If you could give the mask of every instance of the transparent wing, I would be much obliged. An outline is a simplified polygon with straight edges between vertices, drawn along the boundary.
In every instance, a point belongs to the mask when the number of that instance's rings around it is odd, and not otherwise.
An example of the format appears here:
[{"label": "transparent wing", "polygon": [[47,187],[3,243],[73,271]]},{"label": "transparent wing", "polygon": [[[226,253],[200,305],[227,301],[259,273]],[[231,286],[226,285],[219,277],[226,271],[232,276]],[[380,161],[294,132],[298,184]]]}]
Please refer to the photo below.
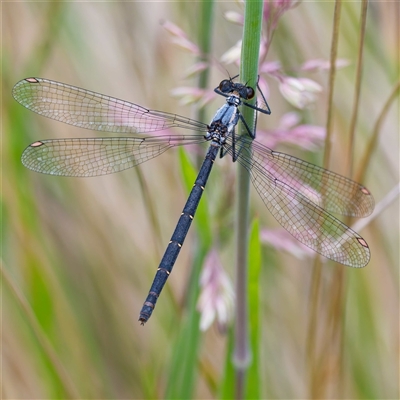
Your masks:
[{"label": "transparent wing", "polygon": [[[256,162],[254,166],[262,169],[277,179],[291,187],[316,204],[327,211],[343,215],[358,217],[364,217],[370,215],[374,208],[374,201],[373,197],[367,188],[345,177],[292,156],[282,153],[276,152],[254,141],[252,142],[253,158]],[[251,142],[251,139],[245,139],[246,143]]]},{"label": "transparent wing", "polygon": [[115,173],[135,166],[161,154],[170,148],[181,145],[203,142],[204,138],[200,140],[198,135],[177,136],[170,136],[139,138],[86,138],[43,140],[35,142],[26,148],[22,156],[22,161],[25,166],[34,171],[53,175],[83,177],[90,177]]},{"label": "transparent wing", "polygon": [[178,115],[147,109],[135,104],[80,88],[49,80],[38,78],[27,78],[17,83],[13,89],[13,96],[18,102],[27,108],[43,116],[83,128],[116,133],[144,133],[158,131],[174,127],[179,127],[199,131],[207,131],[207,125]]},{"label": "transparent wing", "polygon": [[[254,141],[252,147],[242,147],[238,155],[238,162],[250,172],[252,182],[269,211],[282,226],[298,240],[315,251],[330,259],[351,267],[364,267],[370,259],[369,247],[363,238],[319,206],[319,203],[326,199],[331,208],[359,212],[353,194],[348,195],[342,194],[348,186],[341,187],[337,175],[321,169],[313,165],[289,156],[278,153],[279,163],[273,162],[276,153]],[[320,175],[324,177],[326,176],[336,185],[334,190],[327,191],[323,194],[317,192],[318,196],[311,196],[305,189],[311,183],[315,186],[314,180]],[[291,178],[290,169],[296,169],[296,174],[303,178],[300,185],[295,178]],[[360,198],[361,203],[365,202],[364,197],[372,197],[366,189],[364,193]],[[352,200],[351,205],[347,206],[345,201],[348,197]],[[340,198],[341,206],[333,205]],[[347,178],[340,177],[347,185]],[[287,173],[283,171],[284,166],[288,168]],[[227,151],[232,154],[232,146]]]}]

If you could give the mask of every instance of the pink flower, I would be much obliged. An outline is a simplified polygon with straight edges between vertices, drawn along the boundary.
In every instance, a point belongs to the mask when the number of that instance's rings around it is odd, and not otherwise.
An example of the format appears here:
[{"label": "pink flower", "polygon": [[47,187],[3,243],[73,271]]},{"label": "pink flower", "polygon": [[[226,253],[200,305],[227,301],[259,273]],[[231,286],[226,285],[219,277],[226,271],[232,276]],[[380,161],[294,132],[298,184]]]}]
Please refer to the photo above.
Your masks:
[{"label": "pink flower", "polygon": [[298,0],[264,0],[264,12],[263,18],[267,23],[269,25],[269,29],[274,30],[277,25],[279,20],[285,12],[297,5]]},{"label": "pink flower", "polygon": [[[322,71],[329,70],[330,68],[330,61],[321,59],[312,59],[314,60],[309,60],[304,63],[301,67],[301,70],[306,71]],[[337,69],[347,67],[345,66],[351,65],[349,61],[345,59],[337,59],[335,64]]]},{"label": "pink flower", "polygon": [[211,94],[211,91],[198,88],[194,87],[178,87],[172,90],[171,89],[171,94],[175,97],[180,98],[180,104],[184,105],[202,102],[207,102],[216,96],[213,91]]},{"label": "pink flower", "polygon": [[236,44],[223,54],[220,59],[222,63],[227,64],[229,64],[234,63],[239,64],[241,54],[241,50],[242,42],[240,39]]},{"label": "pink flower", "polygon": [[316,100],[317,96],[315,95],[322,91],[322,87],[316,82],[310,79],[306,78],[282,77],[281,82],[279,88],[283,96],[294,106],[300,109],[304,109],[305,108]]},{"label": "pink flower", "polygon": [[243,25],[244,21],[244,19],[243,15],[237,12],[233,11],[227,11],[224,15],[227,20],[234,23],[239,25]]},{"label": "pink flower", "polygon": [[198,62],[194,64],[186,70],[185,75],[186,78],[190,78],[197,75],[209,67],[209,63],[205,62]]},{"label": "pink flower", "polygon": [[287,231],[282,228],[278,228],[276,229],[263,229],[261,232],[261,241],[264,243],[269,244],[277,250],[282,250],[287,252],[293,255],[299,259],[304,259],[313,255],[314,251],[309,248],[301,243],[295,238]]},{"label": "pink flower", "polygon": [[234,299],[233,289],[231,283],[218,258],[216,250],[212,250],[208,255],[205,261],[202,273],[200,279],[201,293],[198,301],[197,308],[201,314],[200,324],[200,328],[203,332],[208,329],[216,318],[217,319],[220,330],[225,330],[227,325],[231,320],[233,315]]},{"label": "pink flower", "polygon": [[280,120],[278,127],[273,129],[266,130],[264,131],[260,129],[257,132],[257,140],[266,146],[274,149],[281,143],[290,143],[305,149],[313,151],[322,146],[326,133],[326,129],[323,127],[315,125],[304,124],[300,124],[300,116],[295,112],[290,112],[283,115]]},{"label": "pink flower", "polygon": [[162,24],[165,29],[173,36],[172,42],[183,49],[187,50],[195,55],[199,55],[200,53],[198,46],[189,40],[185,32],[176,25],[168,21],[163,21]]},{"label": "pink flower", "polygon": [[280,61],[272,61],[268,62],[265,62],[260,65],[259,72],[262,73],[266,73],[272,75],[276,75],[274,74],[280,73],[282,67]]}]

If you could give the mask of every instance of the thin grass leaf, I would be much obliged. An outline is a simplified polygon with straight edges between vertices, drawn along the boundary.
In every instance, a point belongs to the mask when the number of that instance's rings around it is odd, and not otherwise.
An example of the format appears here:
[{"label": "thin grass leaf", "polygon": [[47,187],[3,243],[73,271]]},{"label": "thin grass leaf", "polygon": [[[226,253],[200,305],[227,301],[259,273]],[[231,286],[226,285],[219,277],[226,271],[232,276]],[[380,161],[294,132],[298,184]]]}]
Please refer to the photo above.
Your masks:
[{"label": "thin grass leaf", "polygon": [[249,304],[250,347],[252,354],[252,361],[248,372],[248,376],[245,399],[259,399],[263,397],[261,392],[263,379],[262,381],[261,361],[260,352],[261,345],[260,341],[261,339],[260,335],[261,331],[260,296],[261,268],[262,264],[261,257],[261,244],[259,234],[259,220],[253,219],[250,229],[249,242],[249,280],[248,284]]}]

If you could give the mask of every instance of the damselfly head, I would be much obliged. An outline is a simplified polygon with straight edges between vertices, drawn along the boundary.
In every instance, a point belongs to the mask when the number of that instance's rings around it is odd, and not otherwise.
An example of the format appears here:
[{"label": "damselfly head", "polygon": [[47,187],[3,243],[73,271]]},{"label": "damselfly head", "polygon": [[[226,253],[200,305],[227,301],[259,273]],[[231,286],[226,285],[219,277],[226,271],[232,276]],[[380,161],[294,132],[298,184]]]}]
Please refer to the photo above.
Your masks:
[{"label": "damselfly head", "polygon": [[240,83],[236,83],[231,80],[233,79],[226,79],[222,81],[221,81],[218,87],[218,88],[222,93],[226,94],[230,94],[236,92],[241,98],[245,100],[249,100],[253,98],[255,94],[255,92],[253,88],[249,86]]}]

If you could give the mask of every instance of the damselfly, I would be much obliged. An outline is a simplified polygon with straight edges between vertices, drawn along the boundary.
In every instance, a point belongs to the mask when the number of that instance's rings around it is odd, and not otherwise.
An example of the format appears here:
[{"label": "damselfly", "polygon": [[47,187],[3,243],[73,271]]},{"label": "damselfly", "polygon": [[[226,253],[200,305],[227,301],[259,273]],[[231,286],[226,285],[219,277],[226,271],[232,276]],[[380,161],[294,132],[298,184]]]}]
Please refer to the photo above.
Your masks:
[{"label": "damselfly", "polygon": [[[254,140],[256,132],[250,130],[239,110],[239,106],[244,105],[264,114],[270,114],[270,108],[261,92],[263,106],[247,102],[255,96],[255,90],[250,86],[236,83],[231,79],[222,81],[215,91],[226,98],[226,102],[216,113],[209,125],[177,115],[145,108],[139,105],[58,82],[37,78],[27,78],[17,83],[13,89],[13,97],[25,107],[43,116],[82,128],[122,134],[135,134],[155,132],[174,127],[189,129],[195,133],[184,135],[144,136],[131,136],[104,138],[83,138],[53,139],[36,141],[26,148],[22,156],[22,162],[29,169],[43,173],[62,176],[89,177],[115,173],[135,166],[159,155],[172,147],[205,142],[211,142],[199,173],[159,267],[147,298],[140,313],[139,321],[144,324],[150,317],[163,287],[172,269],[189,229],[217,154],[223,157],[228,154],[249,172],[255,188],[270,212],[284,228],[305,245],[324,256],[345,265],[353,267],[364,267],[370,259],[369,247],[363,238],[328,212],[359,217],[370,215],[374,207],[373,197],[365,187],[340,175],[286,154],[274,151]],[[249,134],[236,136],[235,128],[239,120],[243,122]]]}]

